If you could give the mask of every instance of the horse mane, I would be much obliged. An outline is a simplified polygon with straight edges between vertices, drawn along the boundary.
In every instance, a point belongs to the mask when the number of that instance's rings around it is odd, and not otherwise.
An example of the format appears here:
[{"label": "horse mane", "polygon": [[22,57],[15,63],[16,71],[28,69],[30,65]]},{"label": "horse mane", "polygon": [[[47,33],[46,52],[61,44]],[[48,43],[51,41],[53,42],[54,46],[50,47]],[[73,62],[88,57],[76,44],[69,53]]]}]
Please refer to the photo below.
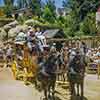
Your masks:
[{"label": "horse mane", "polygon": [[[72,68],[77,72],[85,71],[85,69],[84,62],[82,57],[84,56],[80,55],[76,55],[71,62],[70,61],[69,67]],[[78,60],[78,64],[77,62]]]}]

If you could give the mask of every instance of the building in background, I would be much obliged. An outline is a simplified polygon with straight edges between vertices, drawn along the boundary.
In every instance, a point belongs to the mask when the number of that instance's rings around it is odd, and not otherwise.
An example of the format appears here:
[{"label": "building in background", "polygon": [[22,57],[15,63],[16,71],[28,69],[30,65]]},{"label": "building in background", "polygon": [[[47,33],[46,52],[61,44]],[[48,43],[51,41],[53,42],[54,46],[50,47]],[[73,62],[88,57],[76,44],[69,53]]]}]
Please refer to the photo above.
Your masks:
[{"label": "building in background", "polygon": [[67,9],[63,8],[57,8],[56,11],[57,16],[65,16],[69,14],[71,10],[68,8]]}]

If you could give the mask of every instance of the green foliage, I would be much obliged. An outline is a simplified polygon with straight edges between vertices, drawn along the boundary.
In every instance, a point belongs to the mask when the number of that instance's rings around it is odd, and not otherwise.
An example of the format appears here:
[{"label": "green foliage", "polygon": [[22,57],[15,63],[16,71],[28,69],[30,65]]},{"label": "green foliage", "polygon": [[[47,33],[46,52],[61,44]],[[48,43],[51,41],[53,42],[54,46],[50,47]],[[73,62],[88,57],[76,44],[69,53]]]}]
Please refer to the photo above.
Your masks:
[{"label": "green foliage", "polygon": [[[97,1],[97,0],[69,0],[68,3],[67,0],[65,0],[64,5],[65,8],[69,8],[72,9],[72,10],[76,15],[75,16],[78,16],[80,20],[80,21],[83,21],[84,19],[87,16],[88,13],[90,13],[90,12],[96,12],[97,9],[97,10],[100,4],[100,1],[99,0]],[[67,2],[67,3],[66,3]]]},{"label": "green foliage", "polygon": [[85,17],[84,21],[80,24],[80,30],[83,31],[85,35],[89,35],[87,34],[92,35],[93,35],[97,33],[95,19],[95,14],[94,13],[90,13]]},{"label": "green foliage", "polygon": [[[57,16],[56,13],[56,8],[54,0],[47,0],[46,4],[42,4],[44,3],[40,0],[17,0],[17,9],[28,7],[32,8],[33,14],[33,15],[37,16],[37,18],[33,20],[37,20],[41,23],[38,24],[41,26],[45,26],[45,27],[49,26],[50,27],[55,26],[59,27],[64,30],[65,33],[67,37],[71,37],[87,35],[95,35],[97,32],[95,21],[95,17],[96,9],[97,11],[99,4],[100,6],[100,1],[94,0],[64,0],[63,2],[63,6],[68,14],[65,16]],[[13,6],[15,0],[4,0],[5,5],[4,10],[4,11],[7,16],[8,17],[11,13],[14,7]],[[26,19],[29,19],[27,18],[19,16],[18,20],[22,25]],[[100,32],[100,28],[98,27],[99,32]]]},{"label": "green foliage", "polygon": [[67,35],[72,36],[76,36],[91,35],[95,35],[97,33],[95,21],[95,16],[96,10],[97,10],[100,3],[100,1],[94,0],[68,0],[70,1],[65,0],[63,3],[64,8],[67,9],[68,9],[69,7],[70,11],[69,15],[66,16],[66,20],[65,24],[64,22],[65,26],[64,30]]},{"label": "green foliage", "polygon": [[25,21],[25,17],[23,16],[19,16],[17,20],[19,23],[19,24],[23,25]]},{"label": "green foliage", "polygon": [[13,5],[15,1],[16,0],[3,0],[5,5]]},{"label": "green foliage", "polygon": [[41,7],[42,3],[41,5],[41,0],[17,0],[17,5],[18,9],[23,8],[27,7],[25,8],[31,8],[33,12],[33,14],[37,15],[38,16],[42,15],[41,14]]},{"label": "green foliage", "polygon": [[14,4],[14,0],[4,0],[4,5],[5,3],[4,9],[4,13],[5,13],[7,17],[11,17],[11,14],[14,7],[13,4]]},{"label": "green foliage", "polygon": [[55,20],[51,11],[46,5],[43,12],[43,18],[47,21],[51,23],[53,23]]},{"label": "green foliage", "polygon": [[55,21],[56,16],[55,18],[56,15],[56,11],[55,13],[56,7],[54,1],[48,0],[45,6],[44,7],[43,12],[43,16],[42,17],[47,21],[51,23],[54,23]]},{"label": "green foliage", "polygon": [[5,12],[6,17],[13,17],[11,15],[13,7],[12,5],[5,5],[4,10],[4,14]]},{"label": "green foliage", "polygon": [[42,13],[42,9],[41,11],[42,7],[42,1],[40,0],[29,0],[29,4],[30,8],[32,8],[34,14],[40,17]]}]

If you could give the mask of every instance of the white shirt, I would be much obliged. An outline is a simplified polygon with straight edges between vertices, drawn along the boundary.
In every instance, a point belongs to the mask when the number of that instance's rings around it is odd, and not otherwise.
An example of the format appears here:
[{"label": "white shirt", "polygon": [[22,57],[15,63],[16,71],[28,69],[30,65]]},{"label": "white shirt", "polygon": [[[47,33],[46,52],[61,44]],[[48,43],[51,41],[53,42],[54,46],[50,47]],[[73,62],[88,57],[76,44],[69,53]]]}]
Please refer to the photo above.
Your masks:
[{"label": "white shirt", "polygon": [[7,51],[6,55],[7,53],[7,56],[11,56],[13,51],[12,48],[8,48]]},{"label": "white shirt", "polygon": [[42,35],[42,32],[37,32],[36,31],[35,36],[39,36]]},{"label": "white shirt", "polygon": [[100,52],[98,51],[96,54],[96,56],[100,56]]}]

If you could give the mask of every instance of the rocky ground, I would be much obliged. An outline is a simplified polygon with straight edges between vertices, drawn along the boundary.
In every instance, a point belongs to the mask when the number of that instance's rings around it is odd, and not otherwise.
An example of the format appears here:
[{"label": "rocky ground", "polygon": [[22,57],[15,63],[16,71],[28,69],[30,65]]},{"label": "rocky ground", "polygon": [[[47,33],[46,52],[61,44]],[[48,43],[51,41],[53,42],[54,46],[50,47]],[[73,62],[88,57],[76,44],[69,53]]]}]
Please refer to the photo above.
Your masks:
[{"label": "rocky ground", "polygon": [[[11,70],[8,68],[2,68],[4,69],[0,69],[0,100],[41,100],[41,99],[43,95],[43,93],[39,92],[36,90],[35,90],[34,86],[30,85],[31,86],[25,86],[23,82],[19,81],[15,81],[13,78],[12,73],[11,75]],[[86,75],[85,82],[85,95],[84,100],[100,100],[100,80],[98,80],[96,75]],[[56,88],[56,100],[70,100],[70,96],[68,84],[64,85],[57,85]]]}]

